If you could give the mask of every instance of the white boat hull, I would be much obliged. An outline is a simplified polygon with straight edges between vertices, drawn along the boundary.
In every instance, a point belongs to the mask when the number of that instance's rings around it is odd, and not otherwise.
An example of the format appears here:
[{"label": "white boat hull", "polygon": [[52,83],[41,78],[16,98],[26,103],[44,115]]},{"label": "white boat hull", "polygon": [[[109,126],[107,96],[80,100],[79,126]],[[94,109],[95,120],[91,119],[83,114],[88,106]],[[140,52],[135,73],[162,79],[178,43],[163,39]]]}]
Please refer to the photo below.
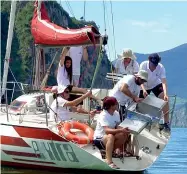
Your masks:
[{"label": "white boat hull", "polygon": [[25,165],[32,168],[33,166],[45,168],[50,168],[52,169],[57,168],[61,168],[94,169],[105,170],[110,169],[105,163],[95,157],[74,144],[66,141],[66,140],[52,132],[47,128],[39,128],[9,125],[4,125],[4,123],[1,127],[1,164],[4,165],[16,166],[25,167]]},{"label": "white boat hull", "polygon": [[[74,169],[81,169],[96,170],[111,171],[115,170],[108,166],[105,162],[99,149],[90,144],[86,145],[80,145],[69,142],[64,138],[59,135],[56,121],[49,121],[49,113],[46,113],[35,108],[36,106],[30,104],[33,99],[39,96],[41,99],[41,94],[25,94],[17,99],[20,103],[26,101],[28,104],[23,107],[19,104],[20,110],[12,108],[8,109],[8,117],[7,114],[7,108],[2,106],[0,112],[1,158],[1,165],[15,166],[40,169],[41,168],[49,170]],[[163,134],[164,132],[159,129],[158,122],[157,124],[147,125],[138,133],[131,136],[131,148],[134,152],[134,155],[130,157],[117,158],[113,158],[114,163],[119,167],[121,171],[142,171],[150,167],[157,159],[169,141],[170,135]],[[70,113],[70,119],[79,120],[83,122],[90,119],[88,115],[74,113]],[[46,116],[48,120],[48,126],[46,123]],[[97,115],[93,118],[97,119]]]},{"label": "white boat hull", "polygon": [[[33,168],[41,168],[54,170],[55,169],[73,168],[78,169],[103,170],[114,170],[107,165],[102,158],[100,152],[97,148],[94,149],[92,145],[88,145],[81,147],[77,145],[67,141],[53,132],[47,128],[41,128],[24,126],[7,124],[1,124],[1,164],[3,165],[24,167]],[[141,171],[151,166],[163,150],[169,139],[164,136],[160,136],[160,133],[154,128],[149,132],[146,128],[135,138],[137,139],[139,148],[138,152],[139,160],[135,157],[126,157],[122,160],[118,158],[113,158],[113,160],[120,168],[120,170],[127,171]],[[150,153],[145,153],[141,148],[144,147],[149,147]]]}]

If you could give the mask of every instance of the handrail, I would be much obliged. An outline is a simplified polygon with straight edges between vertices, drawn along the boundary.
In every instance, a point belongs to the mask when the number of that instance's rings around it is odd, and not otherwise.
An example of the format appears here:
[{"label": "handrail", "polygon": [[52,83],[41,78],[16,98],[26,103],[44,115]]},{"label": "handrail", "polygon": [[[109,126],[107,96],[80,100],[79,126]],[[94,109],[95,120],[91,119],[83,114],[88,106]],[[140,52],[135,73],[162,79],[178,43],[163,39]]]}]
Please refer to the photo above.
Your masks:
[{"label": "handrail", "polygon": [[[37,107],[37,106],[35,107],[36,111],[38,111],[42,109],[42,113],[43,111],[46,115],[46,126],[48,126],[48,112],[46,111],[51,110],[51,109],[47,102],[46,101],[46,97],[48,92],[47,91],[39,90],[29,90],[29,92],[32,96],[32,93],[39,93],[39,95],[44,95],[44,102],[42,107]],[[172,120],[173,116],[176,103],[176,95],[169,95],[169,98],[174,98],[174,100],[171,100],[172,102],[170,110],[168,111],[171,115],[170,119],[172,123]],[[2,103],[0,107],[2,107],[6,109],[5,111],[7,114],[7,121],[9,121],[9,107],[11,107],[11,103],[9,106],[7,102],[6,103],[3,107]],[[22,110],[26,105],[23,106],[21,107],[21,105],[20,106],[16,106],[16,104],[15,104],[14,108],[20,108],[20,107],[23,108],[20,111],[21,116],[22,114]],[[8,101],[7,95],[9,90],[10,90],[12,89],[7,89],[5,95],[6,101]],[[14,93],[16,92],[14,91],[18,91],[15,88],[16,84],[13,89]],[[9,82],[13,84],[17,82]],[[19,110],[16,114],[18,113],[19,115]],[[50,94],[49,96],[51,97]],[[10,113],[13,114],[15,113]]]},{"label": "handrail", "polygon": [[173,95],[168,97],[174,97],[173,107],[172,108],[170,113],[171,115],[170,122],[172,125],[173,116],[175,108],[176,103],[176,99],[177,95]]}]

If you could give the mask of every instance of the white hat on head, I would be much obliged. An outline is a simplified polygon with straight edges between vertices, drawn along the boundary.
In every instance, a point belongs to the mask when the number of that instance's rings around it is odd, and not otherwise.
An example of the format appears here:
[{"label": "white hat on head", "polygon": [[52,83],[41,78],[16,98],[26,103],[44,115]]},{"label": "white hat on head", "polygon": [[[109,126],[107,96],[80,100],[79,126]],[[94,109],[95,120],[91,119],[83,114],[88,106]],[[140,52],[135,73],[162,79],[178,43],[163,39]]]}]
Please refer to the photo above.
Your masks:
[{"label": "white hat on head", "polygon": [[67,87],[68,86],[59,85],[58,88],[58,94],[60,94],[64,92]]},{"label": "white hat on head", "polygon": [[136,58],[136,56],[134,54],[131,49],[127,48],[123,50],[122,55],[117,55],[119,59],[120,58],[122,59],[129,58],[132,60],[135,60]]},{"label": "white hat on head", "polygon": [[136,76],[141,78],[142,79],[146,81],[148,80],[148,72],[144,70],[139,70],[139,71],[136,75],[135,73]]}]

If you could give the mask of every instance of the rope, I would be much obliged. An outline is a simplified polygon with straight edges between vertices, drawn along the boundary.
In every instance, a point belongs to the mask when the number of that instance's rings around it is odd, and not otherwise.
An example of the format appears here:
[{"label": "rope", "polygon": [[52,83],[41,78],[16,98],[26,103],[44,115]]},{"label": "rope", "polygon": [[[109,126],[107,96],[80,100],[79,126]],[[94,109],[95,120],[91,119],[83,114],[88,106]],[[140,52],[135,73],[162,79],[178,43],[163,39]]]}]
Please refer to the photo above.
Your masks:
[{"label": "rope", "polygon": [[51,68],[54,62],[54,61],[56,58],[58,54],[58,51],[56,51],[56,52],[49,67],[45,75],[45,77],[44,77],[40,87],[43,88],[45,85],[48,79],[48,77],[50,73]]},{"label": "rope", "polygon": [[105,35],[106,33],[106,23],[105,10],[105,4],[104,0],[103,0],[103,4],[104,12],[104,23]]},{"label": "rope", "polygon": [[[80,85],[82,81],[86,73],[87,75],[88,71],[88,66],[81,75],[79,79],[79,83]],[[94,49],[91,59],[89,63],[92,64],[93,61],[95,56],[96,56],[96,47],[94,47]]]},{"label": "rope", "polygon": [[112,20],[112,25],[113,31],[114,45],[115,54],[114,58],[116,56],[116,52],[115,43],[115,36],[114,25],[113,12],[113,8],[111,0],[110,1],[111,8]]},{"label": "rope", "polygon": [[75,17],[74,13],[69,2],[67,0],[65,1],[70,12],[75,19]]},{"label": "rope", "polygon": [[[34,67],[35,63],[35,56],[36,54],[35,49],[35,45],[33,40],[32,54],[31,62],[31,66]],[[30,84],[31,85],[33,85],[34,73],[34,68],[32,68],[31,71]]]},{"label": "rope", "polygon": [[174,97],[174,101],[172,109],[171,114],[170,124],[172,124],[173,116],[175,108],[176,102],[176,95],[172,96]]},{"label": "rope", "polygon": [[84,16],[84,22],[85,20],[85,15],[86,5],[86,1],[84,1],[84,13],[83,18]]},{"label": "rope", "polygon": [[[112,23],[112,28],[113,38],[114,46],[113,44],[114,48],[114,53],[115,51],[114,58],[115,58],[117,54],[116,53],[115,39],[115,33],[114,28],[114,24],[113,11],[112,1],[110,0],[111,9]],[[112,65],[112,61],[111,64],[111,69],[112,75],[114,73],[113,70]],[[112,81],[113,83],[113,87],[115,84],[114,79]]]},{"label": "rope", "polygon": [[39,70],[40,56],[40,51],[39,47],[36,47],[36,52],[35,52],[36,54],[35,58],[36,57],[34,64],[35,62],[34,68],[35,66],[34,76],[33,81],[33,85],[34,89],[37,89],[39,82],[40,75]]},{"label": "rope", "polygon": [[[34,49],[34,56],[33,57],[35,57],[35,58],[33,58],[33,63],[32,66],[33,68],[32,68],[32,81],[31,81],[31,86],[34,86],[34,83],[35,83],[35,73],[36,73],[36,58],[37,58],[36,56],[37,56],[37,51],[36,48]],[[35,47],[35,46],[34,46]],[[34,68],[35,68],[35,69]]]},{"label": "rope", "polygon": [[[109,53],[110,65],[112,66],[110,66],[112,74],[113,77],[114,74],[113,70],[112,65],[113,67],[111,59],[110,51],[107,53]],[[115,84],[114,78],[112,78],[113,87]],[[109,50],[109,46],[107,44],[108,48]]]},{"label": "rope", "polygon": [[[70,12],[75,19],[77,18],[75,16],[73,10],[69,2],[67,0],[65,1]],[[81,28],[80,24],[77,24],[79,29],[80,28]]]},{"label": "rope", "polygon": [[[110,27],[108,13],[107,9],[107,5],[105,2],[104,6],[104,10],[106,13],[106,17],[107,27],[109,30],[109,32],[112,32]],[[107,45],[108,50],[108,54],[110,54],[108,55],[110,62],[110,68],[113,75],[112,61],[111,58],[111,54],[109,53],[111,53],[110,49],[111,50],[109,46],[109,42]],[[113,78],[112,77],[112,81],[113,87],[115,84],[115,82]],[[112,43],[110,43],[111,45],[111,47],[114,51],[115,49]],[[104,18],[105,20],[105,17]],[[105,27],[106,29],[106,26]]]},{"label": "rope", "polygon": [[101,56],[103,52],[102,49],[102,38],[101,40],[99,52],[99,56],[97,62],[97,63],[94,74],[92,81],[92,82],[90,90],[92,90],[94,83],[96,79],[96,76],[98,72],[102,59],[103,56]]},{"label": "rope", "polygon": [[15,81],[20,89],[23,93],[24,94],[26,93],[22,90],[21,85],[20,86],[16,79],[10,67],[9,65],[9,67],[10,71]]},{"label": "rope", "polygon": [[[94,74],[92,81],[91,87],[90,90],[92,90],[96,77],[98,71],[101,63],[102,58],[101,57],[102,49],[101,51],[102,47],[103,39],[101,39],[100,44],[99,54],[98,58],[97,63]],[[105,17],[106,19],[105,14],[105,4],[104,0],[103,1],[104,15],[104,20],[105,34],[106,36],[106,20]],[[79,84],[82,80],[83,76],[81,76],[80,80],[79,78]],[[95,50],[94,51],[96,52],[95,45],[94,43],[94,48]],[[93,55],[92,58],[90,63],[91,63],[93,59]],[[84,75],[86,71],[87,70],[87,68],[83,74]]]}]

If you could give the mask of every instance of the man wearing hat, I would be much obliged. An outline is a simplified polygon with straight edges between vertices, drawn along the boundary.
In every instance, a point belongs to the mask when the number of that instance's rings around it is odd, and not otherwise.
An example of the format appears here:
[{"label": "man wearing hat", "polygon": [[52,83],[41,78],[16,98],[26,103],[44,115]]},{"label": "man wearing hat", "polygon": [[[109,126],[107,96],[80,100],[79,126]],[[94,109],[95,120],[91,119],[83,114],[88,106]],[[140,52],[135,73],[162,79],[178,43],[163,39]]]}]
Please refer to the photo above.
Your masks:
[{"label": "man wearing hat", "polygon": [[[141,85],[142,89],[140,92],[140,97],[145,97],[152,92],[153,92],[155,96],[162,99],[166,101],[168,101],[167,86],[165,69],[163,65],[160,63],[161,59],[161,57],[156,53],[154,53],[150,55],[149,54],[148,61],[145,61],[140,64],[140,69],[142,70],[146,70],[148,73],[148,79],[146,84]],[[170,130],[169,123],[169,112],[168,114],[169,108],[169,104],[165,104],[167,105],[163,108],[164,115],[164,119],[165,123],[164,125],[167,130]]]},{"label": "man wearing hat", "polygon": [[147,71],[143,70],[140,70],[137,74],[133,75],[129,75],[125,76],[121,79],[117,83],[114,87],[109,93],[109,96],[115,97],[119,103],[120,105],[120,110],[121,122],[124,118],[125,110],[126,106],[132,102],[132,101],[136,102],[140,102],[143,98],[139,98],[138,96],[141,88],[140,87],[143,83],[147,81],[148,77],[148,75]]},{"label": "man wearing hat", "polygon": [[131,49],[124,49],[122,53],[122,55],[118,55],[118,58],[120,58],[116,61],[115,68],[116,73],[121,74],[132,74],[132,75],[138,72],[139,70],[139,65],[137,61],[136,62],[136,57],[132,51]]},{"label": "man wearing hat", "polygon": [[65,86],[60,85],[59,87],[58,85],[58,91],[56,99],[53,101],[50,110],[50,120],[54,120],[56,114],[60,119],[61,120],[70,120],[70,119],[69,115],[70,111],[81,113],[91,114],[93,116],[95,113],[95,111],[87,111],[82,108],[76,107],[78,104],[82,102],[85,98],[90,97],[91,97],[92,94],[91,91],[88,92],[84,94],[80,97],[72,101],[68,101],[69,97],[70,97],[70,93],[72,89],[72,87],[71,85]]}]

